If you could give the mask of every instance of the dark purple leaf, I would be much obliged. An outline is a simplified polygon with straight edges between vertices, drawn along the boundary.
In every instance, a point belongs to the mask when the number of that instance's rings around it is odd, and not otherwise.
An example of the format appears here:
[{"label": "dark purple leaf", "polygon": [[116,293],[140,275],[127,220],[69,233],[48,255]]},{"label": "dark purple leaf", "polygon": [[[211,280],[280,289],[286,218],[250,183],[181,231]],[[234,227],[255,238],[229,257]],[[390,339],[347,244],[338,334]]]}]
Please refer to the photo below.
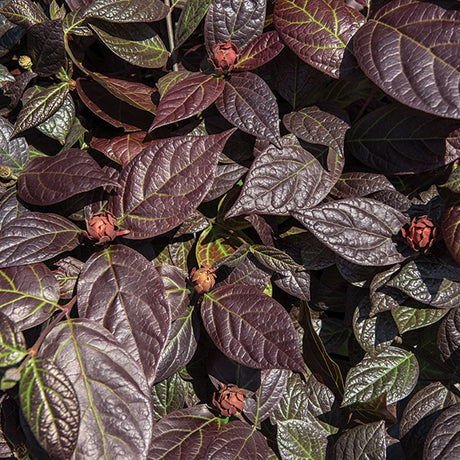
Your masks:
[{"label": "dark purple leaf", "polygon": [[368,286],[372,279],[375,274],[381,271],[380,267],[364,266],[355,264],[344,259],[336,255],[336,261],[337,267],[342,277],[351,284],[355,286],[360,287]]},{"label": "dark purple leaf", "polygon": [[349,172],[341,175],[331,191],[333,195],[340,198],[361,197],[366,196],[372,193],[380,191],[395,191],[394,187],[388,179],[382,174],[377,174],[361,172]]},{"label": "dark purple leaf", "polygon": [[152,442],[148,458],[152,460],[161,458],[165,460],[176,460],[185,456],[189,460],[200,460],[204,458],[207,449],[218,430],[220,426],[220,419],[214,416],[205,405],[201,404],[196,406],[174,412],[161,419],[153,428]]},{"label": "dark purple leaf", "polygon": [[184,235],[197,233],[207,228],[211,225],[210,220],[203,214],[199,211],[195,210],[191,215],[184,220],[175,233],[173,237],[177,238]]},{"label": "dark purple leaf", "polygon": [[444,213],[441,228],[444,241],[450,253],[456,262],[460,264],[460,205],[452,206],[446,208]]},{"label": "dark purple leaf", "polygon": [[237,163],[230,163],[228,164],[218,164],[215,176],[214,181],[211,188],[206,196],[203,201],[211,201],[221,196],[225,193],[229,191],[240,178],[247,172],[248,168]]},{"label": "dark purple leaf", "polygon": [[255,287],[260,291],[264,291],[269,283],[272,272],[261,264],[250,254],[242,256],[245,260],[238,261],[236,266],[232,271],[228,277],[224,280],[224,284],[241,284]]},{"label": "dark purple leaf", "polygon": [[83,18],[94,18],[117,23],[133,22],[138,23],[159,21],[165,18],[170,9],[160,0],[95,0],[83,11]]},{"label": "dark purple leaf", "polygon": [[[2,306],[3,313],[1,310],[0,313],[0,367],[9,367],[19,363],[27,356],[27,348],[25,339],[23,333],[15,328],[15,326],[9,317],[5,314],[7,309]],[[3,293],[0,286],[0,293]]]},{"label": "dark purple leaf", "polygon": [[237,62],[233,70],[248,71],[260,67],[276,57],[282,50],[285,47],[279,38],[277,31],[271,31],[254,38],[242,51],[238,56]]},{"label": "dark purple leaf", "polygon": [[301,147],[294,135],[287,135],[282,138],[282,150],[271,145],[260,154],[252,164],[239,197],[225,218],[229,218],[243,214],[257,214],[288,215],[292,212],[311,208],[323,200],[328,193],[332,186],[329,175],[311,153]]},{"label": "dark purple leaf", "polygon": [[24,105],[17,117],[13,132],[10,137],[13,137],[23,131],[33,127],[43,122],[56,112],[62,105],[68,94],[69,90],[69,86],[68,82],[64,82],[45,88],[39,88]]},{"label": "dark purple leaf", "polygon": [[165,65],[169,57],[169,53],[166,48],[157,32],[148,23],[112,23],[104,21],[91,22],[91,27],[107,47],[116,55],[132,64],[145,68],[160,68]]},{"label": "dark purple leaf", "polygon": [[443,385],[439,382],[433,382],[416,393],[410,400],[405,408],[401,418],[400,433],[401,440],[407,460],[416,460],[423,457],[423,446],[429,431],[441,410],[449,407],[457,402],[456,396]]},{"label": "dark purple leaf", "polygon": [[73,257],[69,256],[55,262],[54,265],[58,266],[58,269],[54,270],[53,273],[58,282],[60,291],[60,299],[72,299],[77,280],[84,265],[84,263]]},{"label": "dark purple leaf", "polygon": [[455,9],[446,9],[436,3],[416,2],[404,0],[395,0],[384,7],[356,33],[353,42],[355,53],[361,68],[374,83],[391,96],[407,106],[443,117],[460,118],[460,96],[458,92],[460,73],[457,57],[460,51],[460,40],[457,33],[460,23],[460,11]]},{"label": "dark purple leaf", "polygon": [[68,5],[71,10],[75,10],[81,8],[89,6],[92,2],[94,0],[66,0],[67,5]]},{"label": "dark purple leaf", "polygon": [[167,379],[154,385],[152,389],[153,409],[155,422],[169,414],[184,407],[186,390],[185,383],[178,374],[178,372]]},{"label": "dark purple leaf", "polygon": [[3,87],[3,95],[11,99],[6,108],[2,109],[2,113],[5,112],[5,113],[14,109],[18,104],[25,89],[33,78],[34,78],[38,75],[31,71],[27,71],[15,76],[15,81],[8,81]]},{"label": "dark purple leaf", "polygon": [[261,34],[264,26],[266,6],[266,0],[255,1],[233,0],[213,0],[209,8],[206,18],[204,29],[206,46],[209,56],[214,45],[230,40],[241,50],[255,37]]},{"label": "dark purple leaf", "polygon": [[320,205],[313,209],[294,213],[294,216],[324,244],[343,258],[357,264],[379,266],[393,264],[406,259],[398,250],[393,238],[407,221],[406,217],[398,211],[388,206],[368,198],[350,198]]},{"label": "dark purple leaf", "polygon": [[224,89],[225,81],[221,78],[216,78],[215,76],[202,73],[192,73],[167,90],[162,97],[158,106],[157,115],[149,130],[151,131],[158,127],[183,120],[201,112],[211,105],[220,95]]},{"label": "dark purple leaf", "polygon": [[90,145],[93,148],[103,153],[109,158],[125,167],[131,160],[152,143],[152,141],[144,141],[147,134],[146,132],[136,132],[134,133],[130,133],[115,137],[110,138],[96,137],[92,137]]},{"label": "dark purple leaf", "polygon": [[186,41],[199,25],[206,14],[211,3],[211,0],[190,0],[185,3],[177,22],[175,34],[175,45],[177,49]]},{"label": "dark purple leaf", "polygon": [[0,196],[0,228],[23,213],[27,212],[27,210],[21,203],[18,199],[16,190],[13,187],[4,191]]},{"label": "dark purple leaf", "polygon": [[284,308],[277,302],[255,288],[241,284],[222,286],[205,295],[201,312],[206,329],[217,346],[225,355],[245,366],[262,369],[279,368],[305,372],[305,366],[298,347],[298,341],[292,321]]},{"label": "dark purple leaf", "polygon": [[53,361],[69,378],[76,392],[80,406],[81,419],[76,448],[74,454],[75,458],[114,458],[120,455],[124,458],[146,458],[150,442],[153,422],[150,391],[141,368],[120,345],[107,330],[95,322],[84,319],[62,322],[46,336],[39,353],[39,357]]},{"label": "dark purple leaf", "polygon": [[71,149],[57,156],[33,158],[18,179],[18,196],[27,202],[36,205],[51,205],[62,201],[79,193],[90,191],[100,187],[109,186],[118,187],[118,183],[110,178],[87,152],[79,149]]},{"label": "dark purple leaf", "polygon": [[440,308],[455,308],[460,306],[460,267],[448,264],[434,256],[428,256],[410,262],[403,266],[399,272],[389,280],[386,285],[398,289],[412,298],[430,306]]},{"label": "dark purple leaf", "polygon": [[1,10],[1,14],[5,16],[9,21],[26,29],[34,25],[47,20],[47,18],[40,6],[31,0],[14,0],[6,3],[6,4]]},{"label": "dark purple leaf", "polygon": [[192,358],[196,350],[200,332],[200,328],[198,319],[192,308],[190,308],[184,312],[182,316],[177,319],[172,323],[169,337],[165,348],[159,359],[155,383],[159,382],[169,377],[186,366]]},{"label": "dark purple leaf", "polygon": [[64,34],[62,20],[47,20],[31,26],[27,33],[27,46],[28,54],[32,60],[34,72],[43,77],[50,76],[57,73],[61,67],[65,64],[66,54],[64,40]]},{"label": "dark purple leaf", "polygon": [[382,174],[408,174],[424,172],[440,167],[453,161],[460,156],[458,150],[449,148],[448,140],[453,129],[458,126],[458,122],[451,120],[446,120],[408,110],[398,104],[391,104],[380,108],[368,114],[359,120],[347,134],[346,145],[351,153],[361,162]]},{"label": "dark purple leaf", "polygon": [[238,458],[241,459],[250,458],[256,460],[267,460],[269,453],[267,442],[264,436],[258,431],[249,425],[238,420],[239,421],[233,421],[224,426],[216,435],[211,442],[205,456],[205,460],[229,460]]},{"label": "dark purple leaf", "polygon": [[387,349],[392,343],[395,338],[398,334],[398,329],[390,313],[386,312],[379,313],[369,318],[371,307],[370,300],[366,297],[357,305],[353,317],[353,329],[356,340],[364,350],[372,355],[379,353]]},{"label": "dark purple leaf", "polygon": [[206,136],[186,136],[159,140],[147,148],[124,168],[119,179],[123,188],[109,203],[110,210],[120,218],[119,224],[130,231],[127,238],[140,239],[152,237],[165,232],[177,226],[195,210],[207,193],[212,183],[218,158],[226,141],[233,131],[227,131],[221,134]]},{"label": "dark purple leaf", "polygon": [[423,454],[424,460],[448,460],[456,458],[460,455],[460,432],[458,429],[460,422],[460,403],[457,403],[444,410],[435,421],[428,434],[425,443]]},{"label": "dark purple leaf", "polygon": [[246,220],[251,223],[251,224],[256,231],[263,244],[271,247],[275,247],[274,238],[274,233],[273,226],[276,226],[276,221],[269,217],[263,217],[256,214],[251,214],[253,215],[246,216],[245,219]]},{"label": "dark purple leaf", "polygon": [[284,42],[304,61],[321,71],[335,78],[348,73],[355,65],[351,57],[352,52],[350,41],[364,22],[364,18],[360,13],[344,4],[341,0],[310,0],[307,7],[304,0],[289,1],[285,0],[280,0],[275,3],[274,18],[274,24]]},{"label": "dark purple leaf", "polygon": [[379,422],[369,423],[355,427],[344,432],[337,441],[334,447],[336,458],[352,458],[356,459],[360,458],[379,459],[384,460],[386,457],[386,433],[384,420]]},{"label": "dark purple leaf", "polygon": [[262,371],[261,376],[261,381],[259,389],[249,398],[245,400],[243,412],[248,419],[255,424],[257,424],[268,418],[278,404],[285,393],[289,375],[289,371],[281,369],[271,369]]},{"label": "dark purple leaf", "polygon": [[308,271],[302,271],[300,272],[293,272],[285,273],[281,275],[275,275],[274,280],[275,284],[281,289],[293,296],[306,301],[310,300],[310,275]]},{"label": "dark purple leaf", "polygon": [[437,344],[440,354],[441,360],[446,363],[454,369],[460,367],[460,308],[456,308],[451,310],[441,323],[439,329],[438,329]]},{"label": "dark purple leaf", "polygon": [[50,214],[34,212],[29,212],[21,215],[4,226],[0,231],[0,267],[7,267],[26,264],[48,260],[66,251],[70,251],[79,245],[82,230],[65,218],[55,214]]},{"label": "dark purple leaf", "polygon": [[133,107],[129,104],[115,97],[109,92],[96,83],[87,79],[77,78],[77,88],[78,94],[84,104],[95,114],[112,125],[118,128],[123,128],[127,131],[136,131],[141,130],[146,131],[150,125],[153,116],[144,111]]},{"label": "dark purple leaf", "polygon": [[19,331],[31,328],[46,321],[58,307],[59,293],[59,287],[57,281],[48,267],[40,263],[6,268],[0,271],[0,280],[1,312],[5,314],[14,325],[15,330]]},{"label": "dark purple leaf", "polygon": [[78,281],[78,309],[80,317],[90,319],[100,324],[110,331],[132,358],[141,364],[149,384],[153,384],[159,359],[170,333],[171,313],[166,298],[166,293],[161,278],[153,265],[135,250],[123,245],[113,245],[107,249],[94,255],[87,261]]},{"label": "dark purple leaf", "polygon": [[320,430],[304,420],[290,419],[277,422],[277,442],[279,450],[283,459],[322,459],[326,458],[327,438],[328,433],[324,430]]},{"label": "dark purple leaf", "polygon": [[139,82],[124,80],[106,76],[100,73],[93,72],[89,72],[89,75],[98,83],[114,96],[124,102],[138,109],[149,112],[154,114],[156,111],[156,106],[152,100],[152,96],[157,92],[156,89]]},{"label": "dark purple leaf", "polygon": [[58,366],[48,359],[38,359],[33,357],[27,363],[23,370],[19,386],[19,396],[22,412],[35,437],[52,458],[69,459],[74,451],[77,441],[80,422],[80,409],[78,397],[69,378]]},{"label": "dark purple leaf", "polygon": [[342,406],[347,406],[356,403],[365,403],[373,400],[386,393],[386,399],[387,405],[398,401],[409,395],[417,383],[419,372],[419,366],[414,354],[400,348],[390,347],[384,351],[379,353],[374,356],[366,354],[362,361],[356,366],[351,368],[347,375],[345,386],[345,392]]},{"label": "dark purple leaf", "polygon": [[255,74],[248,72],[233,75],[231,79],[225,82],[225,86],[223,91],[216,101],[216,107],[226,120],[243,131],[259,138],[267,139],[274,144],[279,147],[281,141],[280,137],[279,124],[278,106],[274,97],[267,83]]},{"label": "dark purple leaf", "polygon": [[188,276],[186,272],[182,271],[180,268],[173,266],[164,264],[156,267],[165,288],[166,298],[171,310],[171,321],[173,321],[185,314],[190,302],[190,291],[188,290],[186,281]]},{"label": "dark purple leaf", "polygon": [[306,305],[302,312],[300,323],[304,331],[302,342],[303,354],[306,364],[315,377],[328,388],[338,398],[342,398],[344,385],[341,371],[339,367],[329,356],[320,338],[314,329],[311,317],[310,308]]}]

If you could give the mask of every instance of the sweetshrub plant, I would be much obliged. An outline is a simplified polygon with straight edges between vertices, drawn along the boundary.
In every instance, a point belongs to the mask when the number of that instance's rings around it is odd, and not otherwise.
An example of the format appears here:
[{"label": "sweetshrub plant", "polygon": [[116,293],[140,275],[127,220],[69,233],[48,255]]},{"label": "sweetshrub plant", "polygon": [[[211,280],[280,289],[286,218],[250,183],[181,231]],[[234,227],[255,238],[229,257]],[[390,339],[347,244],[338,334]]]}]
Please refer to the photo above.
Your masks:
[{"label": "sweetshrub plant", "polygon": [[315,459],[336,458],[451,459],[460,457],[460,392],[460,3],[455,0],[257,0],[186,0],[171,4],[157,0],[1,1],[0,82],[3,91],[0,124],[0,277],[1,457],[42,459]]}]

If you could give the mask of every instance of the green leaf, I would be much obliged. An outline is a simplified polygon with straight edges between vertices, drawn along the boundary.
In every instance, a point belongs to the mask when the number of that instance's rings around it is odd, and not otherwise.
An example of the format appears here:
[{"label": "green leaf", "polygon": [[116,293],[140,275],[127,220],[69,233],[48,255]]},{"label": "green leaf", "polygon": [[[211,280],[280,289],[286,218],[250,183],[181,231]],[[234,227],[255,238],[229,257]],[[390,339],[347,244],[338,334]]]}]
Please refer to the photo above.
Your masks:
[{"label": "green leaf", "polygon": [[212,0],[188,0],[182,10],[176,27],[175,40],[175,47],[178,48],[185,42],[198,26],[208,10]]},{"label": "green leaf", "polygon": [[69,92],[69,85],[66,81],[46,88],[39,88],[25,104],[21,110],[17,118],[12,135],[12,137],[23,131],[38,125],[46,120],[54,114],[61,107]]},{"label": "green leaf", "polygon": [[23,360],[27,353],[27,349],[24,336],[21,331],[16,331],[13,324],[6,315],[0,312],[0,367],[5,367],[12,366]]},{"label": "green leaf", "polygon": [[150,25],[142,23],[133,23],[117,24],[99,21],[96,23],[92,23],[91,27],[108,48],[115,54],[121,58],[135,65],[146,68],[161,68],[168,60],[169,54],[159,35],[154,30]]},{"label": "green leaf", "polygon": [[158,421],[170,413],[183,408],[185,401],[185,385],[178,373],[177,373],[164,380],[154,385],[152,389],[153,411],[155,421]]},{"label": "green leaf", "polygon": [[23,414],[36,438],[52,458],[69,459],[74,451],[78,435],[80,420],[80,409],[78,399],[72,384],[64,372],[52,362],[45,359],[37,359],[33,357],[27,363],[23,371],[19,387],[19,397]]},{"label": "green leaf", "polygon": [[408,331],[418,329],[435,323],[445,316],[450,311],[446,309],[430,308],[416,302],[405,301],[404,304],[397,306],[390,311],[397,325],[400,335]]},{"label": "green leaf", "polygon": [[388,349],[374,356],[366,354],[362,361],[348,372],[345,384],[345,392],[342,406],[348,406],[355,403],[365,403],[376,399],[383,394],[386,393],[387,404],[391,404],[400,400],[407,396],[413,389],[417,382],[419,371],[418,363],[413,353],[407,351],[396,347],[389,347]]}]

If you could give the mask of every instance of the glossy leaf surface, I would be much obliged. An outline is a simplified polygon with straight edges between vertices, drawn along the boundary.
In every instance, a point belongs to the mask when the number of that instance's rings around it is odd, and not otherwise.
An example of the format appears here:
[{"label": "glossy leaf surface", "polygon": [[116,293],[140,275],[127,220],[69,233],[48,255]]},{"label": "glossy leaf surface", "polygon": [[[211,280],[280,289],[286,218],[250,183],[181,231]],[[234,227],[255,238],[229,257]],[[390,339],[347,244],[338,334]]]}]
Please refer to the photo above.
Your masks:
[{"label": "glossy leaf surface", "polygon": [[0,117],[0,160],[2,165],[10,167],[14,173],[20,172],[29,159],[29,147],[24,137],[13,137],[14,129],[12,124],[2,117]]},{"label": "glossy leaf surface", "polygon": [[57,203],[77,194],[108,185],[118,187],[118,183],[112,180],[103,171],[97,163],[87,152],[77,149],[71,149],[55,157],[36,158],[30,161],[18,180],[18,195],[26,202],[37,205],[49,205]]},{"label": "glossy leaf surface", "polygon": [[171,312],[167,303],[164,286],[158,273],[150,262],[137,252],[123,245],[112,245],[110,248],[95,254],[86,262],[78,281],[78,308],[80,317],[89,319],[99,323],[112,333],[131,357],[141,363],[148,382],[153,383],[159,358],[165,346],[170,332]]},{"label": "glossy leaf surface", "polygon": [[[275,368],[291,369],[300,372],[305,372],[305,367],[300,352],[294,328],[287,313],[281,305],[256,289],[248,286],[240,285],[227,285],[215,289],[210,293],[206,294],[201,313],[207,330],[216,345],[224,354],[238,362],[249,367],[264,369]],[[255,343],[262,344],[255,347]]]},{"label": "glossy leaf surface", "polygon": [[126,458],[146,458],[151,436],[151,427],[153,423],[150,392],[141,368],[120,345],[106,329],[91,320],[79,319],[60,324],[46,338],[40,350],[39,357],[52,361],[65,372],[74,387],[80,406],[81,421],[75,453],[75,458],[112,458],[117,455],[122,455]]},{"label": "glossy leaf surface", "polygon": [[228,131],[218,135],[203,137],[187,136],[157,141],[136,157],[122,172],[120,179],[122,190],[111,201],[109,206],[112,212],[119,217],[121,227],[131,230],[127,237],[136,239],[152,237],[174,228],[193,212],[209,190],[214,175],[218,157],[232,131]]},{"label": "glossy leaf surface", "polygon": [[84,10],[83,17],[88,18],[95,18],[116,23],[134,22],[137,23],[158,21],[165,18],[169,11],[165,4],[159,0],[96,0],[91,3],[89,7]]},{"label": "glossy leaf surface", "polygon": [[24,336],[20,331],[15,330],[14,324],[12,322],[6,314],[0,312],[0,366],[5,367],[12,366],[18,363],[24,359],[26,355],[26,344]]}]

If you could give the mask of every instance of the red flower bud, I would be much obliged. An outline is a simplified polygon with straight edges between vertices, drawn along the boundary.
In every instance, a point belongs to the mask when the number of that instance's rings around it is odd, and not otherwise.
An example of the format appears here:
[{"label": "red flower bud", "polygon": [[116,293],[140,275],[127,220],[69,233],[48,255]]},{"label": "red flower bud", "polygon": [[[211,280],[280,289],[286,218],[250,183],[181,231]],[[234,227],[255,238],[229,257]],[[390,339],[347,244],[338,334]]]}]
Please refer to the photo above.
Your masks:
[{"label": "red flower bud", "polygon": [[199,269],[193,268],[190,274],[191,283],[192,282],[197,293],[204,293],[208,292],[214,286],[216,277],[215,273],[215,268],[211,268],[211,266],[205,264]]},{"label": "red flower bud", "polygon": [[413,217],[409,227],[400,229],[403,236],[414,251],[426,252],[433,244],[437,238],[439,230],[438,226],[434,223],[426,216]]},{"label": "red flower bud", "polygon": [[128,234],[129,230],[120,230],[114,215],[108,211],[102,211],[102,212],[92,215],[86,222],[88,238],[98,242],[95,244],[103,244],[114,239],[118,236]]},{"label": "red flower bud", "polygon": [[239,390],[236,384],[230,384],[228,385],[223,385],[220,389],[218,393],[216,399],[216,394],[213,395],[213,405],[220,410],[222,416],[228,417],[240,412],[243,410],[245,397],[245,390],[243,389]]},{"label": "red flower bud", "polygon": [[230,40],[226,42],[214,45],[212,49],[213,57],[209,60],[214,66],[216,71],[224,73],[230,72],[233,68],[236,63],[238,55],[238,49]]}]

